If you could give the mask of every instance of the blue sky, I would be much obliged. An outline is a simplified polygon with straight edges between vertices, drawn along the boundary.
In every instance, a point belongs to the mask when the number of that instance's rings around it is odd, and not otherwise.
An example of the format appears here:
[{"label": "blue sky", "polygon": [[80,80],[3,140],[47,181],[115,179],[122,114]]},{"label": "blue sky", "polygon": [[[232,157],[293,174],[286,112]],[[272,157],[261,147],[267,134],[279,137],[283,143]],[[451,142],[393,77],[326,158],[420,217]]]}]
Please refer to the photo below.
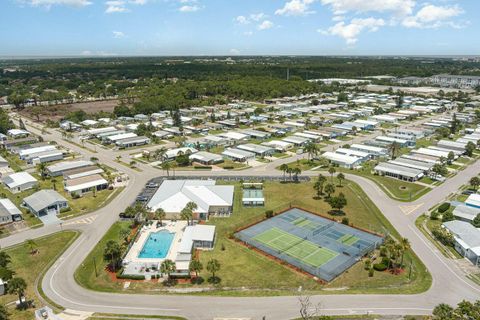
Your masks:
[{"label": "blue sky", "polygon": [[127,55],[368,55],[480,55],[480,43],[478,39],[480,28],[478,16],[480,9],[480,1],[475,0],[231,0],[0,0],[0,56]]}]

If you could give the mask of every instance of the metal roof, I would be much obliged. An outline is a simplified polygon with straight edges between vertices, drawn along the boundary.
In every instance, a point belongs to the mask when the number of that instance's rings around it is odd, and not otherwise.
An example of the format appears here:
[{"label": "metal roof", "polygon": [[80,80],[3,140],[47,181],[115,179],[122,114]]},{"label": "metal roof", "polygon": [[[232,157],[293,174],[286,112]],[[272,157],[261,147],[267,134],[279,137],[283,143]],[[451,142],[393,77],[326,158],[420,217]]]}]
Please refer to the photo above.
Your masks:
[{"label": "metal roof", "polygon": [[41,190],[25,198],[24,197],[24,202],[31,208],[37,212],[38,212],[58,202],[67,202],[67,200],[56,191],[51,189],[44,189],[46,190]]}]

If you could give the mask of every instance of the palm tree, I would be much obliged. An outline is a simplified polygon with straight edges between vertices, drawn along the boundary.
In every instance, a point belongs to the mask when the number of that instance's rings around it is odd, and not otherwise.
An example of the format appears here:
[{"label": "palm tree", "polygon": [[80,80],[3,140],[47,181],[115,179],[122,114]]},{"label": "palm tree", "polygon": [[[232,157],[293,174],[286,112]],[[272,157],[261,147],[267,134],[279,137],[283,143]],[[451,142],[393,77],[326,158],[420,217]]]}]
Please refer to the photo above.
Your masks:
[{"label": "palm tree", "polygon": [[114,272],[116,271],[116,267],[121,255],[121,248],[119,244],[115,241],[113,240],[109,240],[106,244],[104,251],[104,259],[110,262],[110,264],[112,267]]},{"label": "palm tree", "polygon": [[351,129],[354,136],[358,135],[357,134],[358,128],[355,126],[354,125]]},{"label": "palm tree", "polygon": [[7,290],[9,294],[16,294],[18,295],[20,304],[22,304],[22,297],[24,297],[24,294],[27,287],[27,283],[24,279],[19,277],[16,277],[9,281],[8,285]]},{"label": "palm tree", "polygon": [[330,183],[326,185],[324,189],[325,193],[327,194],[327,198],[330,198],[331,194],[333,194],[335,192],[335,188],[333,184]]},{"label": "palm tree", "polygon": [[402,267],[403,265],[404,259],[404,255],[406,251],[408,251],[411,247],[411,245],[408,239],[406,238],[402,238],[400,241],[400,243],[402,247],[401,264]]},{"label": "palm tree", "polygon": [[175,177],[175,169],[177,166],[177,162],[175,161],[171,163],[171,168],[173,173],[173,177]]},{"label": "palm tree", "polygon": [[212,279],[215,279],[215,273],[219,271],[221,267],[221,266],[218,260],[214,259],[212,259],[208,261],[206,269],[210,272],[212,273]]},{"label": "palm tree", "polygon": [[282,172],[283,170],[283,179],[285,183],[286,177],[286,173],[288,169],[288,165],[286,164],[282,164],[282,166],[281,164],[279,168]]},{"label": "palm tree", "polygon": [[317,181],[314,186],[315,190],[317,190],[317,195],[319,196],[324,193],[323,192],[324,185],[327,179],[321,174],[319,174],[317,180]]},{"label": "palm tree", "polygon": [[289,175],[290,182],[292,179],[293,168],[288,167],[286,171]]},{"label": "palm tree", "polygon": [[186,206],[187,207],[188,207],[190,211],[191,209],[192,215],[192,226],[193,224],[193,217],[195,212],[198,208],[198,206],[195,202],[191,201],[187,203]]},{"label": "palm tree", "polygon": [[189,270],[191,272],[195,272],[195,277],[198,278],[198,273],[203,270],[203,265],[199,260],[195,259],[194,259],[190,261]]},{"label": "palm tree", "polygon": [[342,182],[345,178],[345,175],[344,174],[340,172],[337,176],[337,179],[339,180],[339,184],[340,188],[342,186]]},{"label": "palm tree", "polygon": [[159,208],[155,211],[155,217],[158,221],[159,220],[161,226],[162,224],[162,220],[166,218],[166,214],[164,210],[165,209]]},{"label": "palm tree", "polygon": [[163,162],[161,165],[162,170],[166,171],[167,173],[167,177],[169,177],[169,172],[171,168],[171,163],[169,162]]},{"label": "palm tree", "polygon": [[39,172],[40,172],[40,173],[42,180],[45,180],[46,172],[46,164],[42,162],[40,163],[39,163],[37,167]]},{"label": "palm tree", "polygon": [[56,185],[57,180],[54,178],[52,178],[51,181],[53,190],[57,191],[55,190],[57,190]]},{"label": "palm tree", "polygon": [[297,179],[298,181],[298,175],[302,174],[301,173],[301,169],[299,167],[295,167],[294,169],[293,167],[293,173],[296,181]]},{"label": "palm tree", "polygon": [[311,142],[309,142],[305,145],[304,149],[306,153],[307,151],[308,160],[310,161],[313,157],[314,156],[318,154],[318,147],[315,143]]},{"label": "palm tree", "polygon": [[26,241],[25,239],[25,244],[29,247],[30,251],[30,255],[31,254],[33,255],[35,252],[35,247],[37,247],[37,243],[32,239],[27,239]]},{"label": "palm tree", "polygon": [[394,141],[393,143],[388,146],[388,150],[390,151],[391,159],[395,159],[397,154],[400,149],[400,146],[398,142]]},{"label": "palm tree", "polygon": [[175,263],[171,260],[167,259],[163,261],[160,266],[160,270],[162,274],[167,274],[167,279],[170,280],[170,274],[176,270],[176,268]]},{"label": "palm tree", "polygon": [[328,171],[331,176],[331,183],[333,183],[333,176],[336,172],[335,168],[334,167],[330,167]]},{"label": "palm tree", "polygon": [[128,243],[128,237],[130,236],[131,232],[130,230],[126,228],[121,228],[123,229],[120,229],[119,233],[119,237],[124,240],[125,243]]}]

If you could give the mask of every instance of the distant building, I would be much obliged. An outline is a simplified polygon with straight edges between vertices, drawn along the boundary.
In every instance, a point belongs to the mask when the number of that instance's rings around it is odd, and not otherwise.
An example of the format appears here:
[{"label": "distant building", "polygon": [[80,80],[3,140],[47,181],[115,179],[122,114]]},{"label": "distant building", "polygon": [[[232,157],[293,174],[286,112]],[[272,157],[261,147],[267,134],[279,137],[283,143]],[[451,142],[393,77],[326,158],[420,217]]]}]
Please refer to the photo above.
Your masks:
[{"label": "distant building", "polygon": [[480,76],[458,75],[441,74],[430,77],[430,82],[437,85],[450,87],[467,88],[474,88],[480,85]]}]

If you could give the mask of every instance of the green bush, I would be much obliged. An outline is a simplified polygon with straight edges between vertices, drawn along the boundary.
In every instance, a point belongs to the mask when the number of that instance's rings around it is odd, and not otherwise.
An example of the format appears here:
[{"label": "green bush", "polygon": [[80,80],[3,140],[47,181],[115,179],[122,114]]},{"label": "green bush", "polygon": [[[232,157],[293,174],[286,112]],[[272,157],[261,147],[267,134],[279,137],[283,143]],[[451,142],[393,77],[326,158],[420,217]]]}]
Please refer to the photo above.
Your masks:
[{"label": "green bush", "polygon": [[440,213],[443,213],[447,211],[450,207],[450,203],[446,202],[442,203],[438,208],[438,212]]},{"label": "green bush", "polygon": [[230,169],[234,169],[234,167],[232,166],[224,166],[223,168],[227,170]]},{"label": "green bush", "polygon": [[194,169],[203,169],[208,170],[213,168],[210,166],[194,166]]},{"label": "green bush", "polygon": [[60,213],[63,213],[68,212],[72,210],[70,207],[65,207],[67,208],[62,208],[60,209]]},{"label": "green bush", "polygon": [[375,276],[374,275],[374,269],[372,268],[370,268],[368,272],[368,276],[371,277]]},{"label": "green bush", "polygon": [[382,263],[378,263],[373,265],[373,269],[377,271],[385,271],[387,269],[387,265],[386,265]]},{"label": "green bush", "polygon": [[[117,279],[137,280],[145,280],[145,276],[143,275],[129,275],[121,274],[119,273],[121,272],[117,273]],[[123,270],[122,271],[123,273]]]}]

